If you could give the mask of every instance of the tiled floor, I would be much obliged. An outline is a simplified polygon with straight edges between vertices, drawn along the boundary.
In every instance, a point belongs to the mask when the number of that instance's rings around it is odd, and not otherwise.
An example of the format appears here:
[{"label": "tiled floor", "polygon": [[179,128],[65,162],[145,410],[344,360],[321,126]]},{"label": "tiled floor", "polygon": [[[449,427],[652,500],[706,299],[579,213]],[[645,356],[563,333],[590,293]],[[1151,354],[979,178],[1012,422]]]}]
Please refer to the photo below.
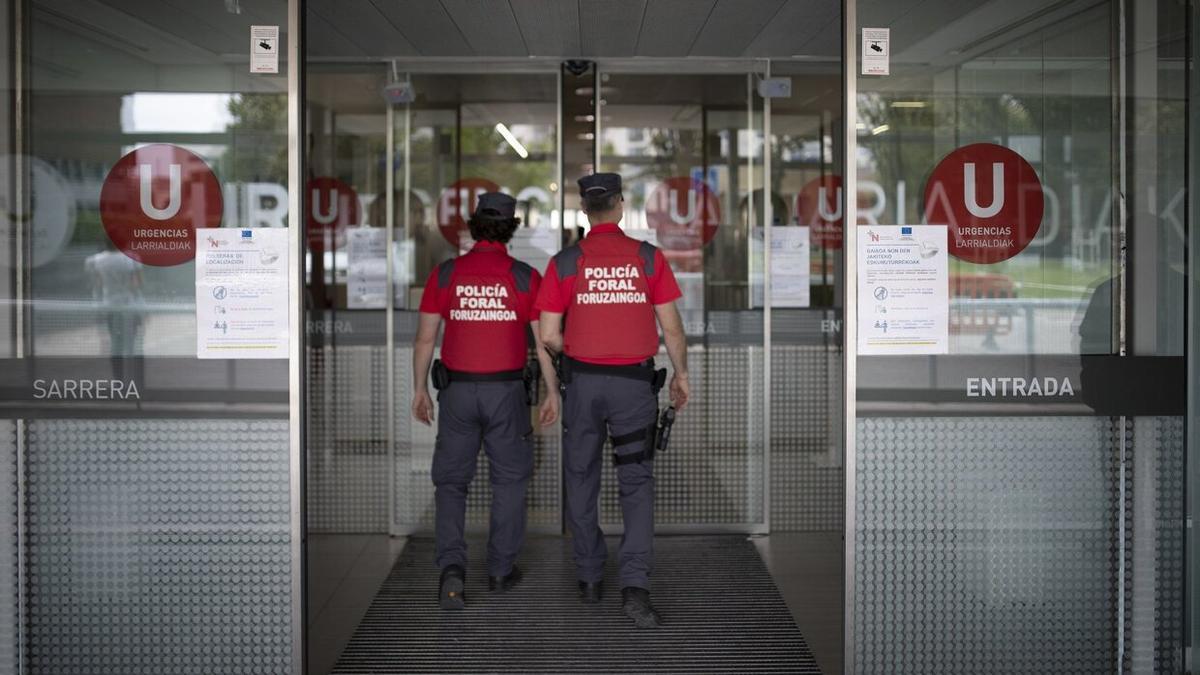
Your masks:
[{"label": "tiled floor", "polygon": [[308,539],[308,672],[312,675],[324,675],[331,670],[343,648],[353,633],[404,546],[405,538],[392,539],[385,535],[356,535],[310,535]]},{"label": "tiled floor", "polygon": [[[308,583],[309,674],[325,675],[333,666],[403,548],[405,539],[391,539],[384,535],[309,535]],[[831,674],[840,673],[843,661],[842,624],[843,600],[842,532],[781,533],[755,538],[755,542],[791,612],[823,672]]]},{"label": "tiled floor", "polygon": [[823,673],[836,674],[843,672],[843,533],[839,531],[827,532],[779,533],[754,539],[773,578]]}]

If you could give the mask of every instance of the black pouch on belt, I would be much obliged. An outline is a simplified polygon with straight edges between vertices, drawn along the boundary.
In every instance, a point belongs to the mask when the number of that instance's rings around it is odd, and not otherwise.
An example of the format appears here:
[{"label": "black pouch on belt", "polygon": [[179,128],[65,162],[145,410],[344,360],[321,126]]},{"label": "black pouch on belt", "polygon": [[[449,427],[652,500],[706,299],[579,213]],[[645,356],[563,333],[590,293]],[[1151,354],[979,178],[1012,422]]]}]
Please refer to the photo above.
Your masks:
[{"label": "black pouch on belt", "polygon": [[432,379],[435,389],[439,391],[448,387],[451,381],[449,370],[439,358],[433,361],[432,372]]},{"label": "black pouch on belt", "polygon": [[540,364],[536,359],[526,364],[523,375],[527,404],[531,406],[537,405],[539,397]]},{"label": "black pouch on belt", "polygon": [[661,391],[666,382],[667,376],[667,371],[664,367],[656,370],[651,384],[653,392],[656,396]]}]

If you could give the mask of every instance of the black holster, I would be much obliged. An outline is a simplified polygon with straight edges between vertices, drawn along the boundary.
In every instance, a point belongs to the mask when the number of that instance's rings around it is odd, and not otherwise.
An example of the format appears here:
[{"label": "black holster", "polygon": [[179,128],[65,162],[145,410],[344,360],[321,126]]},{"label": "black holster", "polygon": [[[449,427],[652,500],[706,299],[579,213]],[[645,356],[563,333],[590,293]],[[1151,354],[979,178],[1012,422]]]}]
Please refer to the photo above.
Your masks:
[{"label": "black holster", "polygon": [[451,379],[449,370],[440,359],[435,359],[433,363],[431,372],[432,376],[432,381],[435,389],[439,391],[449,386]]},{"label": "black holster", "polygon": [[676,417],[676,410],[674,406],[669,406],[662,414],[658,426],[655,441],[655,449],[660,452],[666,450],[669,444],[671,431],[673,425]]},{"label": "black holster", "polygon": [[[662,412],[661,417],[647,428],[631,432],[623,435],[610,437],[614,448],[613,461],[614,466],[653,460],[659,452],[664,452],[669,444],[671,430],[677,413],[673,405]],[[638,440],[644,441],[644,449],[633,453],[618,454],[614,451],[617,447],[631,443]]]}]

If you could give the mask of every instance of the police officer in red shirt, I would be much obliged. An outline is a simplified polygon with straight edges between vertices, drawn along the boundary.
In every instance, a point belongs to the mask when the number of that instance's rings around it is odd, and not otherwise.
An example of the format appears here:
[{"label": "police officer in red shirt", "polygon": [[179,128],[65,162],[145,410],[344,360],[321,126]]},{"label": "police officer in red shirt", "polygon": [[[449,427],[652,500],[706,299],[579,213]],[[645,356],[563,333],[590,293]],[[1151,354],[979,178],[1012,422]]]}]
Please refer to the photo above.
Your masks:
[{"label": "police officer in red shirt", "polygon": [[503,592],[517,583],[522,575],[515,562],[525,537],[525,488],[533,470],[532,432],[526,391],[528,340],[527,325],[531,325],[548,394],[539,411],[541,425],[554,424],[559,410],[557,378],[538,336],[538,321],[533,306],[542,279],[536,270],[510,256],[505,248],[520,221],[515,215],[516,200],[502,193],[482,194],[468,226],[476,243],[469,253],[442,263],[431,272],[421,301],[418,330],[414,346],[414,417],[429,426],[435,417],[427,383],[439,324],[446,322],[440,359],[433,367],[440,411],[432,469],[436,507],[436,564],[442,569],[438,597],[443,609],[463,609],[466,548],[463,532],[467,494],[481,443],[489,458],[492,497],[487,558],[490,590]]},{"label": "police officer in red shirt", "polygon": [[607,549],[598,521],[598,498],[604,440],[612,438],[624,527],[618,558],[623,610],[639,627],[656,628],[662,621],[649,600],[649,578],[653,567],[654,449],[658,389],[662,383],[655,373],[653,357],[660,351],[656,320],[661,326],[674,371],[669,396],[676,409],[683,409],[689,396],[685,333],[674,301],[682,295],[663,254],[652,245],[627,237],[618,226],[624,212],[620,175],[603,172],[579,179],[583,208],[592,227],[583,240],[557,254],[549,264],[537,299],[543,343],[561,356],[562,379],[565,384],[563,446],[568,521],[573,537],[581,601],[588,603],[600,602]]}]

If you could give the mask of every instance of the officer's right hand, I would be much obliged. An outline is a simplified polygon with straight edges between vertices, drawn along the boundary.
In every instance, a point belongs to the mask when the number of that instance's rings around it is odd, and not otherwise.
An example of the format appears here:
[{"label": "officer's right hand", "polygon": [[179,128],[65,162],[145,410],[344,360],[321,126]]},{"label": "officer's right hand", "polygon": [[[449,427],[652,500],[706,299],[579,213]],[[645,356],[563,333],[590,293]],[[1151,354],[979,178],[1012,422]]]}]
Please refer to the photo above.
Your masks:
[{"label": "officer's right hand", "polygon": [[678,411],[682,411],[686,405],[688,401],[690,393],[690,388],[687,375],[674,374],[672,377],[669,387],[669,397],[673,405]]},{"label": "officer's right hand", "polygon": [[414,418],[428,426],[431,425],[434,419],[434,408],[432,400],[427,391],[419,391],[414,396],[412,403],[412,413]]},{"label": "officer's right hand", "polygon": [[552,425],[558,418],[560,406],[560,399],[557,392],[550,392],[543,401],[539,409],[539,424],[544,427]]}]

